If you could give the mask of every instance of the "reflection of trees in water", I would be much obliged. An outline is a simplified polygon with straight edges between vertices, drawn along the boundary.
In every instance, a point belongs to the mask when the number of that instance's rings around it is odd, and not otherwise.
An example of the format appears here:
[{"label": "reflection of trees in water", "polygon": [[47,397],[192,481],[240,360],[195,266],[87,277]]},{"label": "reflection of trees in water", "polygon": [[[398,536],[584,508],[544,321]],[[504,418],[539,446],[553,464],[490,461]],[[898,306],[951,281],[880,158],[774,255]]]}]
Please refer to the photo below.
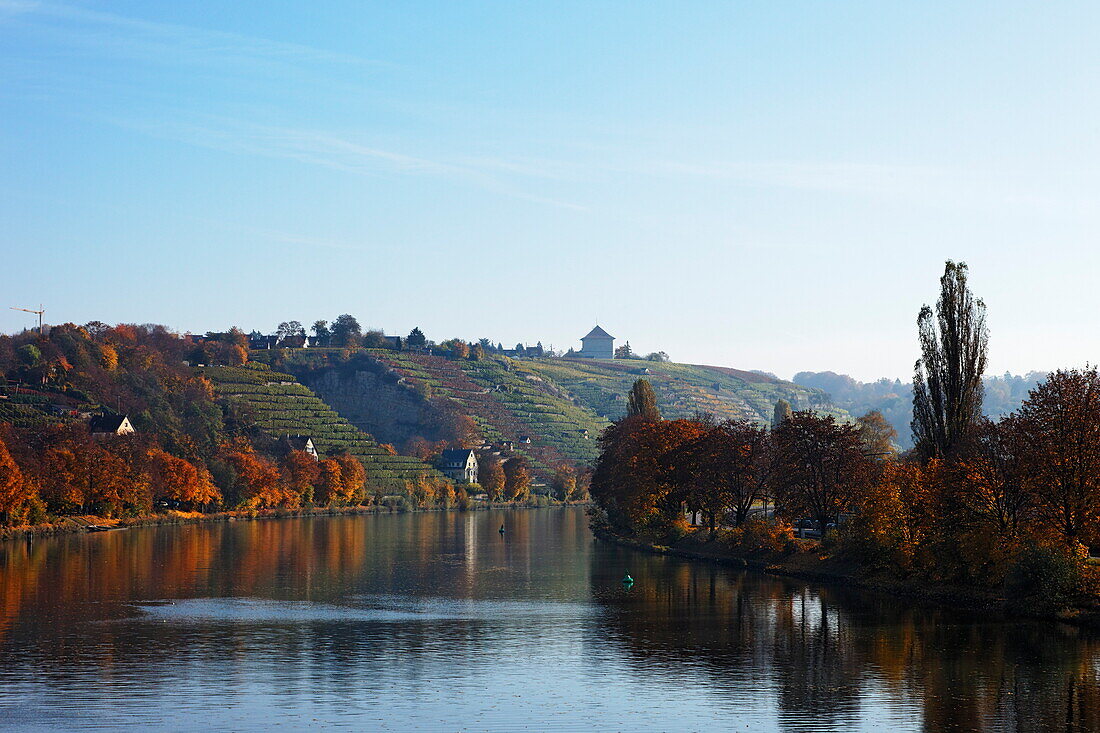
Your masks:
[{"label": "reflection of trees in water", "polygon": [[[136,675],[151,685],[178,677],[188,669],[223,670],[229,685],[244,672],[267,672],[270,680],[285,680],[291,669],[332,691],[350,683],[347,671],[381,666],[396,680],[414,680],[437,673],[440,656],[461,655],[465,670],[489,663],[476,655],[487,635],[503,632],[491,620],[464,618],[390,624],[337,619],[281,623],[276,619],[248,625],[229,621],[177,622],[145,617],[133,604],[192,599],[256,598],[297,603],[331,604],[337,607],[385,605],[390,601],[369,598],[378,593],[409,598],[503,598],[534,589],[544,597],[563,597],[587,585],[588,564],[583,559],[591,542],[583,512],[507,512],[508,537],[498,535],[501,517],[453,513],[216,523],[61,537],[0,544],[0,680],[26,680],[32,676],[64,684],[95,668],[104,677]],[[558,569],[561,556],[580,558],[573,567]],[[545,537],[553,537],[554,551],[544,552]],[[509,622],[539,624],[539,618]]]},{"label": "reflection of trees in water", "polygon": [[[704,671],[717,695],[744,696],[746,686],[755,685],[761,696],[774,694],[780,723],[793,729],[816,725],[842,729],[856,724],[870,692],[901,719],[921,713],[925,730],[1100,730],[1100,641],[1095,634],[1045,622],[1000,622],[987,616],[923,607],[883,595],[838,588],[810,586],[797,581],[635,553],[608,547],[592,559],[593,595],[603,607],[604,636],[594,643],[614,643],[639,662],[638,667]],[[609,593],[602,567],[631,567],[638,582],[629,593]]]}]

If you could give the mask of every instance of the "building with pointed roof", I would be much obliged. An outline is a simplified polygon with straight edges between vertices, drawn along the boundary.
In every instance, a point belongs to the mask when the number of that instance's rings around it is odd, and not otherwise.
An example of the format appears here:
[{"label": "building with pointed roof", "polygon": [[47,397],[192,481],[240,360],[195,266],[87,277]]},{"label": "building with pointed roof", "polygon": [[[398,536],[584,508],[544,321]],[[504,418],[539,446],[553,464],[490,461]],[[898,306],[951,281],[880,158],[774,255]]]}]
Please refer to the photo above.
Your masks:
[{"label": "building with pointed roof", "polygon": [[614,338],[597,324],[582,340],[582,349],[578,355],[584,358],[614,359]]}]

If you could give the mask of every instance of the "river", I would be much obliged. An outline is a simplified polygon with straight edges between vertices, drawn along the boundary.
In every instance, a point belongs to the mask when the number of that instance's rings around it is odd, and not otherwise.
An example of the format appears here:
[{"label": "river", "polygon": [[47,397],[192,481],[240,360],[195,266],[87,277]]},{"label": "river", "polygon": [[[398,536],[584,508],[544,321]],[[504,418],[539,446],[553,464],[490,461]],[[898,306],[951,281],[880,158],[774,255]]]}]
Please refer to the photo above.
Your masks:
[{"label": "river", "polygon": [[[1100,636],[1054,623],[1017,621],[921,606],[884,596],[643,554],[593,541],[582,509],[562,509],[290,519],[140,529],[0,544],[0,727],[20,729],[290,730],[321,726],[368,730],[619,730],[623,731],[1000,730],[1100,730]],[[628,570],[637,582],[625,589],[619,580]]]}]

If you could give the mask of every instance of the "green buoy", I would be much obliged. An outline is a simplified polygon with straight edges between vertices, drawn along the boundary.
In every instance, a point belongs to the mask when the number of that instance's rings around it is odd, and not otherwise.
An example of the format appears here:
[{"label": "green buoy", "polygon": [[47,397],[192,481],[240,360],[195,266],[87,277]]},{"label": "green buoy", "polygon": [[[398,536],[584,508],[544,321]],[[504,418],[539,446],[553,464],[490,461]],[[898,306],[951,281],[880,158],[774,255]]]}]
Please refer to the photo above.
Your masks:
[{"label": "green buoy", "polygon": [[621,581],[623,585],[633,585],[634,580],[629,573],[626,573]]},{"label": "green buoy", "polygon": [[499,533],[503,535],[504,533],[505,535],[505,525],[502,523],[501,527],[500,525]]}]

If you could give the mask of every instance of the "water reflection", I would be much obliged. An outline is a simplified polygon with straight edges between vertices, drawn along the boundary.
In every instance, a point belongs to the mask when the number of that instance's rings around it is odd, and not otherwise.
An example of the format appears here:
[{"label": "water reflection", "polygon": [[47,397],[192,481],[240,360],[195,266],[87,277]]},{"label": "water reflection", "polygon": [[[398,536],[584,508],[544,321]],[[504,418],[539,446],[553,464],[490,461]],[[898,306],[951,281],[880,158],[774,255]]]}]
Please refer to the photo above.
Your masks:
[{"label": "water reflection", "polygon": [[[0,724],[21,727],[204,727],[242,729],[338,724],[370,729],[423,729],[842,730],[888,726],[901,730],[1100,730],[1097,638],[1065,626],[1003,621],[900,603],[893,599],[638,554],[592,542],[582,511],[555,510],[245,522],[137,530],[0,545]],[[637,582],[627,590],[619,581],[628,569]]]}]

